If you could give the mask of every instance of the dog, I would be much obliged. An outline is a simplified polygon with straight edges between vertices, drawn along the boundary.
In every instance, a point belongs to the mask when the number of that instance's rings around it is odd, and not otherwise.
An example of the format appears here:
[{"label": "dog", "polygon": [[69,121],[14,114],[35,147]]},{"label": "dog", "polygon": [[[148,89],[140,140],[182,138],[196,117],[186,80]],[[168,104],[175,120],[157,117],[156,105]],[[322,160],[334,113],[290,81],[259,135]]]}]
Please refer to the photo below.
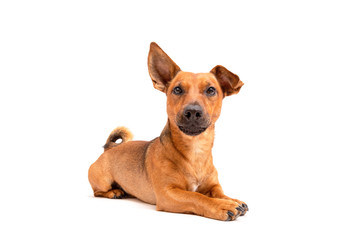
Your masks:
[{"label": "dog", "polygon": [[[156,210],[178,213],[188,213],[225,221],[235,220],[239,216],[244,216],[249,209],[247,205],[242,201],[228,197],[224,193],[218,179],[218,174],[213,164],[212,152],[215,122],[219,117],[224,97],[238,93],[243,84],[239,77],[222,66],[218,65],[208,73],[194,73],[182,71],[179,67],[154,41],[150,46],[148,58],[148,69],[154,88],[163,92],[167,95],[167,109],[168,121],[160,136],[150,141],[132,141],[133,135],[126,127],[119,127],[112,131],[104,146],[104,153],[89,168],[88,177],[95,197],[103,197],[117,199],[127,197],[135,197],[144,202],[156,205]],[[122,139],[121,143],[116,143],[117,139]]]}]

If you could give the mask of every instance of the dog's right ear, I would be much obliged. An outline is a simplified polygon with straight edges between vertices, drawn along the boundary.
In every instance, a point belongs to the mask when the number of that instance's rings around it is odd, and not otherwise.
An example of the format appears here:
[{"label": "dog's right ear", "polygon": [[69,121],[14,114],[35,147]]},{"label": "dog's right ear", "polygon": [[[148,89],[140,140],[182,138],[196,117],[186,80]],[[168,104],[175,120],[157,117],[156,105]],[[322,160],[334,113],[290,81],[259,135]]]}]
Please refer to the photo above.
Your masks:
[{"label": "dog's right ear", "polygon": [[148,70],[154,86],[154,88],[166,93],[166,90],[170,82],[176,75],[181,70],[171,58],[153,41],[150,45],[150,49],[148,57]]}]

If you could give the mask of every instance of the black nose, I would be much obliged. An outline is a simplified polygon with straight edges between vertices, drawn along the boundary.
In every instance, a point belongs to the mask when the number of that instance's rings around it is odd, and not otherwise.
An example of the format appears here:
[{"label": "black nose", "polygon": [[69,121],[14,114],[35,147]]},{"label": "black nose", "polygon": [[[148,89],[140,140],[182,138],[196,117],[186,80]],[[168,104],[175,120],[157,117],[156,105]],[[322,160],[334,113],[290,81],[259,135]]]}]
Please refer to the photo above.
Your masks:
[{"label": "black nose", "polygon": [[183,113],[186,120],[187,119],[189,121],[193,121],[201,119],[203,115],[203,111],[201,106],[197,104],[193,104],[186,106]]}]

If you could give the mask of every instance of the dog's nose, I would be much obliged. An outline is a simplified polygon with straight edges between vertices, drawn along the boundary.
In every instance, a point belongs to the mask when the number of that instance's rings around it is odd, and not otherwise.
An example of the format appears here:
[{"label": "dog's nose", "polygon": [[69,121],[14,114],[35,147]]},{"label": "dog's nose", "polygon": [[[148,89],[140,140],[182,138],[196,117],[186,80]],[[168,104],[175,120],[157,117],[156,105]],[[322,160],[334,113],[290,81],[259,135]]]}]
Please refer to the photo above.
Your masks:
[{"label": "dog's nose", "polygon": [[192,104],[187,106],[186,106],[183,113],[185,118],[189,121],[193,121],[198,120],[203,117],[203,111],[201,106],[197,104]]}]

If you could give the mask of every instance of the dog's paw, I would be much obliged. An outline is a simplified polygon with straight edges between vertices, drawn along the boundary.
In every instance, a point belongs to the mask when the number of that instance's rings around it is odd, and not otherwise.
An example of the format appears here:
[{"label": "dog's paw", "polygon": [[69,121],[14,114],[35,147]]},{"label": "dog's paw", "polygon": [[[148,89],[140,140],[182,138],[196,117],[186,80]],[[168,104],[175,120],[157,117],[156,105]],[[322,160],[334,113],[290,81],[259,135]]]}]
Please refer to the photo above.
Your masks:
[{"label": "dog's paw", "polygon": [[238,203],[239,205],[239,209],[237,210],[241,211],[240,216],[244,216],[247,212],[248,211],[249,211],[248,205],[244,202],[237,199],[231,199],[234,201]]},{"label": "dog's paw", "polygon": [[210,217],[216,219],[226,221],[231,221],[235,220],[238,216],[241,216],[246,213],[247,206],[244,202],[244,206],[236,201],[231,200],[227,199],[217,199],[216,202],[216,206],[210,210]]},{"label": "dog's paw", "polygon": [[226,196],[220,199],[224,199],[231,200],[238,203],[239,207],[238,206],[238,211],[240,211],[240,216],[244,216],[247,212],[248,210],[249,212],[249,209],[246,203],[237,199],[233,199]]},{"label": "dog's paw", "polygon": [[125,197],[126,195],[127,194],[123,191],[119,189],[112,189],[114,190],[110,190],[109,193],[109,198],[116,199],[121,199]]}]

